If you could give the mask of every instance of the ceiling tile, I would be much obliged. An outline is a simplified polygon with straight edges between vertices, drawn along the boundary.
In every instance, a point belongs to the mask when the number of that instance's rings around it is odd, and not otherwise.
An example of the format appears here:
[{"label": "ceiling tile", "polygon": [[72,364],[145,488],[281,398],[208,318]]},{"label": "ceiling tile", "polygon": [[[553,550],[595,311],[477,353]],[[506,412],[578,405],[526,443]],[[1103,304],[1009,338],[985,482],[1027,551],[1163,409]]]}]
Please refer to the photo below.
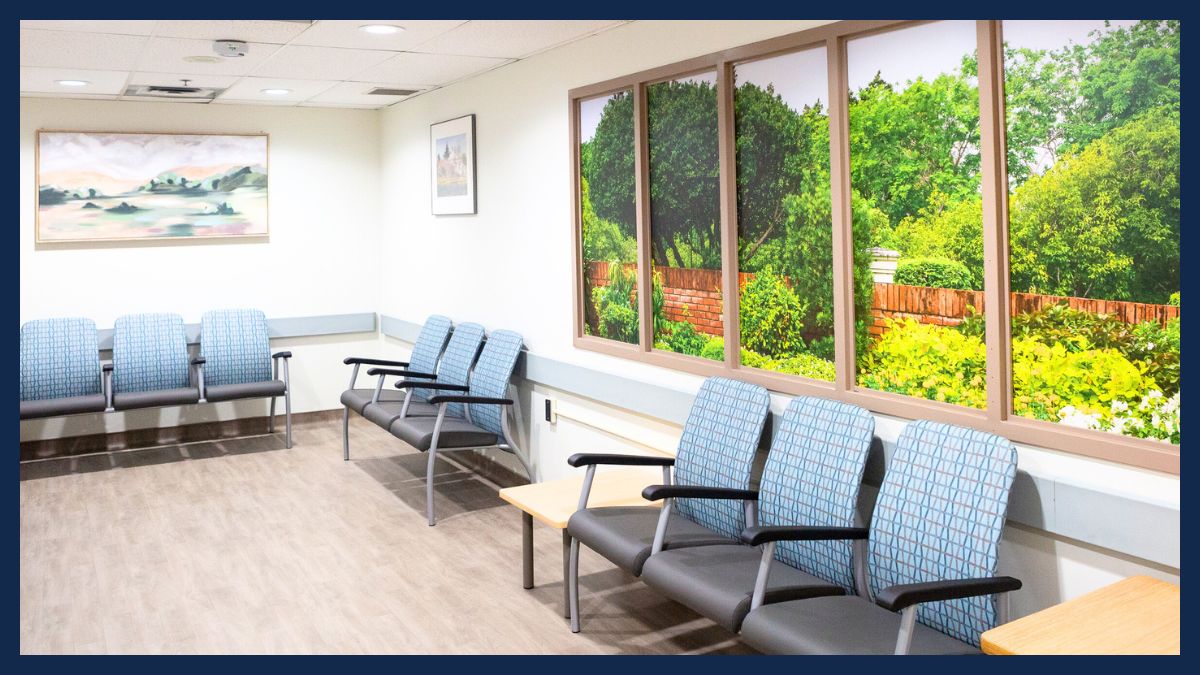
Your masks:
[{"label": "ceiling tile", "polygon": [[238,78],[234,76],[220,75],[202,75],[183,73],[170,73],[136,72],[129,77],[129,85],[160,85],[183,86],[182,80],[188,80],[187,86],[207,88],[226,88],[232,85]]},{"label": "ceiling tile", "polygon": [[349,106],[383,107],[406,99],[408,96],[389,96],[373,95],[366,93],[377,87],[393,89],[418,89],[417,93],[428,89],[424,87],[370,82],[343,82],[310,99],[308,103],[327,105],[334,105],[343,104]]},{"label": "ceiling tile", "polygon": [[621,23],[621,21],[547,20],[482,20],[472,21],[421,44],[414,51],[429,53],[514,58],[520,58],[594,33]]},{"label": "ceiling tile", "polygon": [[506,63],[505,59],[427,54],[404,52],[355,76],[352,80],[367,82],[399,82],[418,83],[422,85],[442,85],[469,75],[482,72]]},{"label": "ceiling tile", "polygon": [[21,20],[20,25],[22,30],[28,29],[62,31],[132,35],[151,35],[157,22],[152,20]]},{"label": "ceiling tile", "polygon": [[[85,94],[91,96],[101,94],[114,95],[122,93],[129,73],[124,71],[100,71],[79,69],[36,68],[20,67],[20,89],[22,93],[41,93],[56,94],[65,96]],[[82,80],[88,82],[84,87],[67,87],[57,84],[57,80]]]},{"label": "ceiling tile", "polygon": [[20,66],[27,67],[82,68],[97,70],[132,70],[139,52],[148,40],[143,36],[111,35],[58,31],[20,30]]},{"label": "ceiling tile", "polygon": [[103,100],[120,100],[118,96],[114,95],[100,94],[56,94],[33,92],[23,92],[19,95],[24,98],[72,99]]},{"label": "ceiling tile", "polygon": [[209,40],[239,40],[247,42],[282,44],[288,42],[306,30],[311,24],[307,22],[264,20],[175,20],[171,21],[159,21],[155,35],[162,37],[185,38]]},{"label": "ceiling tile", "polygon": [[360,105],[356,104],[336,103],[307,101],[296,104],[297,107],[318,108],[360,109],[365,110],[371,110],[378,109],[388,104]]},{"label": "ceiling tile", "polygon": [[233,58],[217,57],[219,61],[215,63],[196,63],[184,61],[185,56],[215,56],[210,40],[154,37],[149,40],[137,61],[136,69],[140,72],[156,72],[225,75],[245,75],[264,61],[280,48],[278,44],[250,43],[246,56]]},{"label": "ceiling tile", "polygon": [[[298,37],[292,44],[364,49],[379,49],[397,51],[409,50],[464,23],[464,20],[409,20],[387,19],[365,19],[361,20],[321,20]],[[359,30],[360,25],[387,24],[402,26],[405,30],[401,32],[389,35],[381,35],[369,34]]]},{"label": "ceiling tile", "polygon": [[386,51],[346,49],[324,47],[287,45],[281,48],[261,65],[254,69],[252,74],[257,77],[274,77],[337,80],[346,80],[361,72],[394,56],[393,52]]},{"label": "ceiling tile", "polygon": [[[306,80],[274,78],[246,77],[240,79],[225,91],[218,100],[228,100],[262,102],[297,102],[306,100],[339,83],[332,81]],[[264,94],[261,90],[270,88],[290,89],[290,93],[283,95]]]}]

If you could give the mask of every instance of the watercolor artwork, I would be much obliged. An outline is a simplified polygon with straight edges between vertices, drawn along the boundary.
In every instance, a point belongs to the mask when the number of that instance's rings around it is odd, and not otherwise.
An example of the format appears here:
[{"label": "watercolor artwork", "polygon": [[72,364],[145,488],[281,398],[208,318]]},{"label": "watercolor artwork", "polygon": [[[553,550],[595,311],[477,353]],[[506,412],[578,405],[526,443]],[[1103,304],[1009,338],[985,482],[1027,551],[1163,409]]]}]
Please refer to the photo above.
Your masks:
[{"label": "watercolor artwork", "polygon": [[268,135],[177,134],[40,131],[37,146],[37,239],[38,243],[138,240],[161,238],[258,237],[268,235]]}]

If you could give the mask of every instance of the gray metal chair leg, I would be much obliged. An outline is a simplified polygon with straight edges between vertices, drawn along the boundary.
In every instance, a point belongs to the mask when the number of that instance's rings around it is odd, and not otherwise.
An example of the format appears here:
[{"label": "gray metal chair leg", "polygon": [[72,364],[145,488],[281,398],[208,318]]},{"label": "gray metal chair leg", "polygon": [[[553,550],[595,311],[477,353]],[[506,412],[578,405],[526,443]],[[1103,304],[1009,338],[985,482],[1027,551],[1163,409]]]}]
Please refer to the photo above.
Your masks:
[{"label": "gray metal chair leg", "polygon": [[427,521],[429,526],[435,526],[436,522],[434,512],[434,478],[436,454],[436,446],[432,446],[428,451],[428,458],[426,484],[427,502]]},{"label": "gray metal chair leg", "polygon": [[350,410],[348,407],[344,407],[343,422],[343,437],[344,461],[349,461],[349,433],[348,429],[350,414]]},{"label": "gray metal chair leg", "polygon": [[275,429],[275,419],[276,397],[272,396],[270,399],[270,403],[268,421],[268,433],[274,433]]},{"label": "gray metal chair leg", "polygon": [[578,538],[570,537],[569,566],[567,584],[568,584],[570,624],[570,628],[573,633],[580,632],[579,584],[579,550],[580,544]]},{"label": "gray metal chair leg", "polygon": [[285,391],[285,417],[286,439],[286,448],[291,448],[293,444],[292,437],[292,423],[290,397],[290,388]]}]

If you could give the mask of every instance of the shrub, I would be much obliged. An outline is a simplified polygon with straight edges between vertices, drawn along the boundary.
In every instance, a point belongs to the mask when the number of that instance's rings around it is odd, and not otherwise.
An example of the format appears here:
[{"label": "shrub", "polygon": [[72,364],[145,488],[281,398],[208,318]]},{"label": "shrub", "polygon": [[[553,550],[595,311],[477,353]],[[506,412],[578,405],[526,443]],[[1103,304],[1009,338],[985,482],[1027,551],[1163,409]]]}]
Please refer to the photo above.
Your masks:
[{"label": "shrub", "polygon": [[724,340],[720,337],[710,337],[706,341],[699,354],[703,358],[718,361],[724,361]]},{"label": "shrub", "polygon": [[807,347],[807,352],[819,358],[832,362],[835,357],[834,337],[831,335],[826,335],[810,341]]},{"label": "shrub", "polygon": [[955,260],[944,258],[929,257],[903,259],[898,263],[893,282],[898,284],[966,290],[974,290],[974,281],[970,272],[964,264]]},{"label": "shrub", "polygon": [[667,322],[669,332],[663,336],[663,342],[667,350],[678,353],[694,356],[702,356],[708,337],[696,331],[692,325],[684,320],[677,322]]},{"label": "shrub", "polygon": [[742,288],[740,298],[741,341],[746,348],[771,357],[788,357],[804,351],[802,309],[801,301],[782,277],[769,268],[760,272]]},{"label": "shrub", "polygon": [[920,323],[912,319],[889,320],[882,335],[862,358],[859,380],[860,385],[874,389],[983,409],[985,402],[985,350],[983,341],[952,329]]},{"label": "shrub", "polygon": [[758,366],[776,372],[801,376],[824,381],[833,381],[835,377],[835,365],[831,360],[827,360],[812,354],[805,353],[790,357],[768,362],[766,366]]},{"label": "shrub", "polygon": [[1180,306],[1180,292],[1173,292],[1169,297],[1168,304],[1172,306]]},{"label": "shrub", "polygon": [[1014,409],[1020,414],[1056,420],[1061,410],[1069,406],[1082,411],[1101,414],[1110,409],[1114,401],[1136,400],[1144,393],[1157,388],[1153,380],[1146,378],[1140,368],[1115,349],[1108,348],[1073,350],[1063,343],[1047,344],[1032,339],[1022,338],[1013,340],[1013,367]]},{"label": "shrub", "polygon": [[617,261],[613,260],[609,267],[609,285],[592,289],[592,300],[597,314],[599,336],[630,343],[636,343],[639,338],[638,316],[635,304],[634,295],[635,274]]}]

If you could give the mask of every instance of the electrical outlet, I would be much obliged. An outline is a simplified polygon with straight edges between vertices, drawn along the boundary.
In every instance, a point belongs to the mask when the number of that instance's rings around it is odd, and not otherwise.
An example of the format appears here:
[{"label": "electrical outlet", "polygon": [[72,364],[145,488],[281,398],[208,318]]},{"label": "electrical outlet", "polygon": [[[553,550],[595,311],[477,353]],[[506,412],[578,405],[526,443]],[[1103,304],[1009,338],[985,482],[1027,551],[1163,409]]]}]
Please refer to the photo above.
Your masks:
[{"label": "electrical outlet", "polygon": [[544,400],[545,406],[545,417],[546,421],[552,424],[557,424],[557,406],[555,400],[548,397]]}]

